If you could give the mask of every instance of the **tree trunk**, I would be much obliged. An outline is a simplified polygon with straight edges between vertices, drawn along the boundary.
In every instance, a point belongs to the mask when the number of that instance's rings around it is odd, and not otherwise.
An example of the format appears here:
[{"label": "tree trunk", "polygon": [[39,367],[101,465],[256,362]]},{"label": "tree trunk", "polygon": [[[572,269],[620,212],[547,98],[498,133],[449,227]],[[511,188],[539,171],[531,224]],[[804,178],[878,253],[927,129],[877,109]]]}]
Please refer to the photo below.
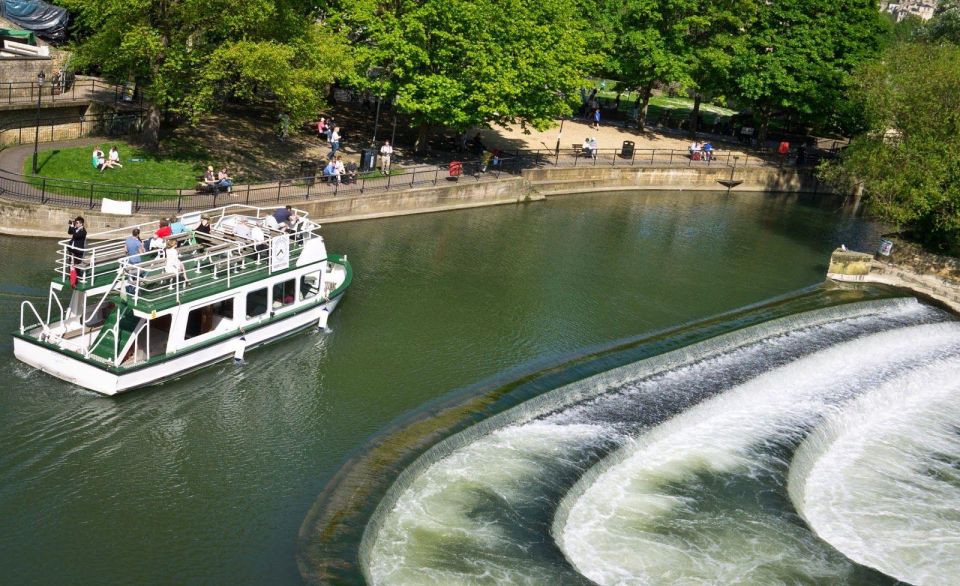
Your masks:
[{"label": "tree trunk", "polygon": [[643,87],[641,91],[641,104],[639,109],[638,128],[642,130],[646,124],[649,102],[651,97],[653,86],[652,82]]},{"label": "tree trunk", "polygon": [[150,150],[157,150],[159,143],[161,124],[161,113],[156,104],[151,103],[147,113],[143,133],[143,138],[145,146]]},{"label": "tree trunk", "polygon": [[695,92],[694,97],[694,105],[691,113],[689,126],[690,130],[689,135],[691,139],[696,139],[699,128],[699,116],[702,97],[699,92]]},{"label": "tree trunk", "polygon": [[414,152],[420,153],[426,150],[431,128],[428,124],[419,124],[417,130],[417,137],[414,146]]},{"label": "tree trunk", "polygon": [[760,125],[757,134],[756,148],[762,148],[766,142],[770,119],[770,110],[764,108],[759,111],[760,119]]}]

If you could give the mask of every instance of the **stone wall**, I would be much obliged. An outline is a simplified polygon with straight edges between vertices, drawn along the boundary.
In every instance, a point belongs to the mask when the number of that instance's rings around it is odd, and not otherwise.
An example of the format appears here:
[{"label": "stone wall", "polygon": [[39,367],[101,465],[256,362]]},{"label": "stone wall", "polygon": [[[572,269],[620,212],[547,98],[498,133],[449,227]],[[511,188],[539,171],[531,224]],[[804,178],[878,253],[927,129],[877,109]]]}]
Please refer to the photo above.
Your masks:
[{"label": "stone wall", "polygon": [[878,283],[908,289],[913,292],[941,303],[955,313],[960,314],[960,260],[931,254],[913,245],[899,241],[894,246],[894,253],[889,257],[881,257],[875,258],[873,254],[837,250],[831,255],[830,266],[827,277],[836,281]]},{"label": "stone wall", "polygon": [[557,195],[590,191],[625,189],[700,190],[723,190],[727,188],[717,181],[732,179],[744,182],[733,189],[741,191],[797,192],[830,192],[827,188],[819,182],[811,171],[792,168],[762,167],[741,167],[734,169],[722,166],[697,166],[687,167],[626,167],[598,166],[543,168],[523,171],[523,175],[536,190],[546,195]]}]

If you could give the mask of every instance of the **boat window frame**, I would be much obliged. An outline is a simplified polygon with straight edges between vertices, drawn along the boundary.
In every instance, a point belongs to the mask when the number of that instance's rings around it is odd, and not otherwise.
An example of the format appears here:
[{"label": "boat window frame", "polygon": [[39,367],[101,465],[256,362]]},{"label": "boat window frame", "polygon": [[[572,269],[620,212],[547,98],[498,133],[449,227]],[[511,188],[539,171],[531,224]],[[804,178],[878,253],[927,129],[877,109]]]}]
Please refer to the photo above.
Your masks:
[{"label": "boat window frame", "polygon": [[[182,330],[180,335],[181,343],[187,346],[191,346],[206,339],[226,334],[228,332],[237,330],[241,327],[241,323],[237,319],[238,300],[235,292],[233,294],[221,297],[215,300],[195,306],[188,310],[183,320]],[[227,331],[219,331],[216,326],[208,331],[189,337],[187,330],[189,325],[191,313],[201,309],[223,303],[229,300],[232,306],[232,317],[229,318],[232,323],[232,328]],[[215,314],[220,316],[224,319],[228,319],[221,314]]]}]

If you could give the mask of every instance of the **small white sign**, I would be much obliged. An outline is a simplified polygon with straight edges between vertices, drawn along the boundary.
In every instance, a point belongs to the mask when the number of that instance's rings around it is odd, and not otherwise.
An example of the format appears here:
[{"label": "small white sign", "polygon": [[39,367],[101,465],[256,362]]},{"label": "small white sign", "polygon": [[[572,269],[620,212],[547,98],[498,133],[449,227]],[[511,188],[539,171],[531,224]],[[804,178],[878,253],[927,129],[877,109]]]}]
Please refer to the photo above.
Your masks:
[{"label": "small white sign", "polygon": [[290,240],[288,234],[276,236],[271,239],[271,271],[285,270],[289,267],[289,244]]},{"label": "small white sign", "polygon": [[132,201],[123,201],[113,200],[106,198],[102,198],[101,211],[106,214],[121,215],[132,215]]}]

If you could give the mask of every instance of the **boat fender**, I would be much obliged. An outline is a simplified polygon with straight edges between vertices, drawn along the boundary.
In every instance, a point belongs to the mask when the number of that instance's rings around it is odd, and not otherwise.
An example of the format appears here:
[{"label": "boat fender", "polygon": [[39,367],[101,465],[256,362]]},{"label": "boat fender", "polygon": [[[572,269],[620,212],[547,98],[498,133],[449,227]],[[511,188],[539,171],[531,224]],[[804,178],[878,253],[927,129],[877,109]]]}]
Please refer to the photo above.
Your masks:
[{"label": "boat fender", "polygon": [[244,357],[246,342],[245,335],[240,335],[242,336],[238,339],[234,354],[234,362],[239,365],[244,363]]},{"label": "boat fender", "polygon": [[317,331],[319,332],[323,332],[327,330],[327,324],[330,312],[328,308],[324,307],[322,310],[319,317]]}]

